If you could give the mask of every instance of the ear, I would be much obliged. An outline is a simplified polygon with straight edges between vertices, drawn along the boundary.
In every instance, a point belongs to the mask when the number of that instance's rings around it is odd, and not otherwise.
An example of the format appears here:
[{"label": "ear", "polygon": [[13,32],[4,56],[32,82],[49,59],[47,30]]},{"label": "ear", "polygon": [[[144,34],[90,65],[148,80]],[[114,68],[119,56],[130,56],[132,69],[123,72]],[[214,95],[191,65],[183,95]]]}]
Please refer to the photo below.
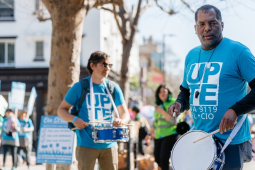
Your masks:
[{"label": "ear", "polygon": [[223,31],[224,26],[224,22],[221,22],[221,25]]},{"label": "ear", "polygon": [[195,34],[197,34],[197,26],[195,25],[194,24]]},{"label": "ear", "polygon": [[95,67],[94,63],[90,63],[90,66],[93,71],[94,71]]}]

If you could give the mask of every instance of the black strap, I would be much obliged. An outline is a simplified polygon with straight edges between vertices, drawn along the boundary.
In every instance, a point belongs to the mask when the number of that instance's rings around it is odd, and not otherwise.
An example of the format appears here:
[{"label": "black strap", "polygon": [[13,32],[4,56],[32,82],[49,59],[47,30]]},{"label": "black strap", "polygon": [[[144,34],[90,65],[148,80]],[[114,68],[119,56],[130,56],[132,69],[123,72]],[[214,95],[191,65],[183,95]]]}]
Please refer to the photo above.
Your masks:
[{"label": "black strap", "polygon": [[88,79],[84,78],[86,79],[83,79],[80,81],[82,86],[82,90],[80,99],[79,100],[77,113],[79,113],[81,107],[83,102],[84,102],[86,96],[88,91],[89,91],[89,83]]}]

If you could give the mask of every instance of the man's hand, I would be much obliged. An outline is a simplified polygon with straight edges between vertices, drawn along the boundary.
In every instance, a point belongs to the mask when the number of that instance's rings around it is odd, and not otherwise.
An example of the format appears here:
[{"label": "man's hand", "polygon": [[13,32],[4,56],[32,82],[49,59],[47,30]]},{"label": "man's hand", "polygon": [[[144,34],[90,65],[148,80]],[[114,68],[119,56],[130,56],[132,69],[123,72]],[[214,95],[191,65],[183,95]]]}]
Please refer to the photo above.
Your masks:
[{"label": "man's hand", "polygon": [[122,126],[123,124],[122,119],[116,118],[115,118],[113,122],[113,126]]},{"label": "man's hand", "polygon": [[237,115],[233,109],[229,109],[224,115],[221,121],[219,128],[221,135],[224,131],[225,132],[228,130],[233,129],[235,124],[237,120]]},{"label": "man's hand", "polygon": [[88,126],[89,124],[85,122],[81,119],[77,117],[77,118],[74,123],[74,126],[81,130],[82,129]]},{"label": "man's hand", "polygon": [[[174,102],[176,103],[171,104],[168,109],[169,114],[173,117],[174,117],[178,117],[180,115],[181,105],[179,102]],[[174,111],[176,114],[175,116],[174,115]]]}]

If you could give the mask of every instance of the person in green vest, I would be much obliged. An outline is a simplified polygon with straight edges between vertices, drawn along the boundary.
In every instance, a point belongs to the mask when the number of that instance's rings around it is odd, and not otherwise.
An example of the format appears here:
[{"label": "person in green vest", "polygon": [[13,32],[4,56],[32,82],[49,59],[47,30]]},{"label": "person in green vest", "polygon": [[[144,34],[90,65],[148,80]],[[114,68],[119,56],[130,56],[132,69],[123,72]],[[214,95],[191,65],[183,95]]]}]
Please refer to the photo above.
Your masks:
[{"label": "person in green vest", "polygon": [[155,160],[159,167],[163,170],[169,170],[169,160],[172,148],[177,140],[176,123],[176,119],[170,116],[170,115],[167,111],[168,107],[173,103],[174,103],[176,99],[172,97],[172,93],[169,87],[168,88],[165,84],[161,84],[157,89],[156,91],[155,98],[156,99],[155,104],[155,109],[154,116],[155,120],[154,125],[155,130],[154,139],[155,146],[154,148],[154,152]]}]

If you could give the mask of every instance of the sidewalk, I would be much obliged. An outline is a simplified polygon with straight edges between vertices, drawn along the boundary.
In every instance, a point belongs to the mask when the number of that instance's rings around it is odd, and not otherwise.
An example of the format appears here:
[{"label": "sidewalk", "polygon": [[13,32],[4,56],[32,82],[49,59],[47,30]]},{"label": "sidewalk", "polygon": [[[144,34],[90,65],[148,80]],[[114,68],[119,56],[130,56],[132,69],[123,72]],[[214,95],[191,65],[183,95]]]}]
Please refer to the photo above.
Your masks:
[{"label": "sidewalk", "polygon": [[[31,163],[30,170],[44,170],[46,169],[46,165],[44,164],[40,165],[36,165],[36,160],[35,153],[32,153],[31,158]],[[254,170],[255,168],[255,161],[250,161],[252,162],[246,163],[245,162],[244,166],[243,170]],[[6,164],[6,169],[4,170],[11,170],[12,164],[12,158],[9,154],[7,157]],[[25,163],[20,166],[19,166],[17,170],[28,170],[28,169]],[[0,170],[2,166],[3,156],[4,155],[0,154]]]},{"label": "sidewalk", "polygon": [[255,170],[255,162],[253,159],[251,162],[247,163],[244,164],[244,166],[243,170]]}]

